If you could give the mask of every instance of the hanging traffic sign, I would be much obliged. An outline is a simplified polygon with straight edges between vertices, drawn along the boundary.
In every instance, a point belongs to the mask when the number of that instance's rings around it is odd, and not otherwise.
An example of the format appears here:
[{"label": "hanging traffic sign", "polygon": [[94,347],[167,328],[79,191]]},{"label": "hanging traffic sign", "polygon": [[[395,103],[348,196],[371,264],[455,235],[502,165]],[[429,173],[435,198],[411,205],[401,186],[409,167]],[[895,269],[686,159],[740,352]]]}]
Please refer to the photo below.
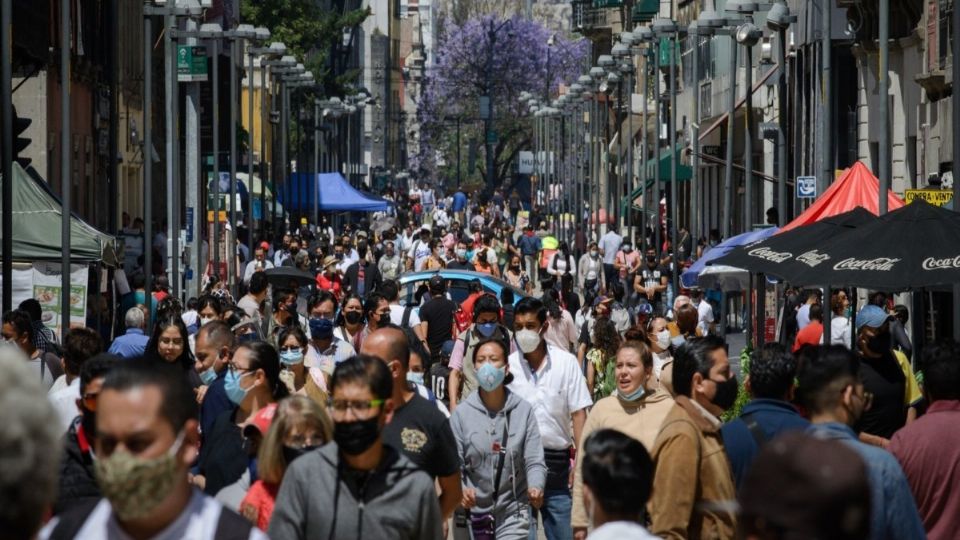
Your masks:
[{"label": "hanging traffic sign", "polygon": [[817,180],[815,176],[798,176],[796,180],[796,192],[798,198],[816,198],[817,194]]}]

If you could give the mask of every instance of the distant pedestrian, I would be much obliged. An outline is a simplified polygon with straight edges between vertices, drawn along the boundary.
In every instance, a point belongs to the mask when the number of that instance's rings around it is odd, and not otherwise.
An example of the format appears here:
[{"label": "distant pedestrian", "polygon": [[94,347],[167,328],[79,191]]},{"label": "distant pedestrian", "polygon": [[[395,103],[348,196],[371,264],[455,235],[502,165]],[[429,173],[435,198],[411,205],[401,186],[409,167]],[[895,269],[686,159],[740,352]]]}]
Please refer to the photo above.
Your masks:
[{"label": "distant pedestrian", "polygon": [[145,326],[145,317],[144,310],[139,307],[131,307],[126,313],[124,318],[126,333],[115,338],[108,351],[109,353],[114,354],[123,358],[138,358],[143,356],[149,338],[144,334]]}]

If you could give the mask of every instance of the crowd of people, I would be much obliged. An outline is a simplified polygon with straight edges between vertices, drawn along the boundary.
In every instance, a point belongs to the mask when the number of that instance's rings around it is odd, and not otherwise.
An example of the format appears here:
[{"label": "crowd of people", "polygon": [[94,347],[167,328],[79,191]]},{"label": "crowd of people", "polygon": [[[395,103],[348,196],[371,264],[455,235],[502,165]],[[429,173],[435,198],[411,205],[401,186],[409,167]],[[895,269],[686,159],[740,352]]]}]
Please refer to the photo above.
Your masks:
[{"label": "crowd of people", "polygon": [[[791,293],[786,340],[753,350],[742,366],[732,361],[703,291],[672,291],[673,262],[653,247],[641,255],[615,230],[571,248],[538,223],[514,235],[519,210],[502,193],[483,210],[456,196],[449,201],[418,188],[410,213],[379,233],[368,224],[295,231],[259,246],[241,271],[237,296],[214,278],[203,295],[186,301],[142,291],[142,282],[124,302],[123,329],[110,341],[88,328],[71,328],[62,343],[41,323],[39,305],[29,299],[2,317],[0,460],[0,534],[16,538],[222,538],[595,539],[699,538],[948,539],[960,529],[960,429],[960,345],[950,340],[925,346],[911,369],[909,341],[901,342],[904,320],[879,293],[859,311],[855,324],[832,323],[831,343],[821,344],[823,313],[817,294]],[[466,299],[453,298],[447,278],[435,273],[403,298],[398,279],[407,271],[465,268],[499,277],[514,286],[495,296],[475,280]],[[294,265],[317,276],[311,284],[271,281],[267,269]],[[848,318],[845,292],[830,299],[834,320]]]}]

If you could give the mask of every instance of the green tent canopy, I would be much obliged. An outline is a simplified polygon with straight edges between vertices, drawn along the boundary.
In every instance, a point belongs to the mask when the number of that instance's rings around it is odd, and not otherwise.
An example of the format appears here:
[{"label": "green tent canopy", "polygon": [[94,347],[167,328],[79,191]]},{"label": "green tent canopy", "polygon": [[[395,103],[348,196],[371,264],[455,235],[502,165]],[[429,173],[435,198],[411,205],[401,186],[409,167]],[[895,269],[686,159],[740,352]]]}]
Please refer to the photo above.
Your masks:
[{"label": "green tent canopy", "polygon": [[[12,203],[13,257],[14,261],[60,261],[62,257],[61,226],[62,205],[58,198],[47,188],[45,183],[32,168],[28,173],[19,164],[13,163]],[[99,231],[76,216],[71,215],[71,262],[91,262],[100,261],[109,266],[115,266],[117,262],[114,247],[114,238]],[[1,238],[8,231],[0,231]],[[0,177],[0,183],[7,180]]]},{"label": "green tent canopy", "polygon": [[[635,209],[640,209],[637,199],[642,196],[646,188],[650,188],[654,185],[656,171],[655,167],[659,166],[660,170],[661,188],[669,189],[669,184],[672,179],[671,173],[672,161],[675,157],[678,161],[677,168],[677,178],[678,182],[689,181],[692,177],[692,167],[682,164],[679,160],[679,156],[682,150],[681,144],[677,144],[673,153],[668,149],[661,152],[659,159],[656,158],[648,160],[640,173],[640,178],[645,179],[643,183],[635,190],[631,193],[628,200],[632,203]],[[624,204],[628,204],[625,200]]]}]

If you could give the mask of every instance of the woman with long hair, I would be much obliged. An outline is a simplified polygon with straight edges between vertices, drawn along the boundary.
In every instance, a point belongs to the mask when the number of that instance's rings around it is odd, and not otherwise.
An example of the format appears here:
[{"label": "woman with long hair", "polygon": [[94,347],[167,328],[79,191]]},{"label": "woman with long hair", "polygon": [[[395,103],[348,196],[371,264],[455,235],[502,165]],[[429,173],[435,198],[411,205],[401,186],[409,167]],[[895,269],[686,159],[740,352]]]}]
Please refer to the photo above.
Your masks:
[{"label": "woman with long hair", "polygon": [[341,308],[336,320],[336,327],[334,331],[335,336],[352,344],[355,350],[359,350],[359,344],[360,336],[365,326],[363,301],[359,295],[352,293],[344,298],[341,304]]},{"label": "woman with long hair", "polygon": [[195,359],[189,345],[189,338],[187,329],[180,315],[169,315],[158,320],[154,326],[153,332],[144,352],[144,356],[147,360],[180,366],[183,370],[186,378],[193,388],[197,388],[202,385],[202,381],[195,370]]},{"label": "woman with long hair", "polygon": [[300,327],[296,326],[283,328],[277,339],[281,370],[280,379],[287,387],[291,394],[300,391],[306,383],[306,369],[304,363],[308,343],[306,335]]},{"label": "woman with long hair", "polygon": [[621,339],[613,322],[608,319],[598,319],[594,325],[591,342],[592,346],[586,354],[587,374],[587,383],[595,402],[612,394],[616,387],[616,383],[613,371],[616,355],[621,343]]},{"label": "woman with long hair", "polygon": [[274,505],[281,481],[286,470],[295,459],[322,446],[331,440],[333,427],[332,422],[324,407],[307,397],[300,395],[293,395],[279,402],[272,421],[258,450],[257,470],[259,479],[251,486],[239,507],[240,513],[261,530],[267,530],[272,516]]}]

